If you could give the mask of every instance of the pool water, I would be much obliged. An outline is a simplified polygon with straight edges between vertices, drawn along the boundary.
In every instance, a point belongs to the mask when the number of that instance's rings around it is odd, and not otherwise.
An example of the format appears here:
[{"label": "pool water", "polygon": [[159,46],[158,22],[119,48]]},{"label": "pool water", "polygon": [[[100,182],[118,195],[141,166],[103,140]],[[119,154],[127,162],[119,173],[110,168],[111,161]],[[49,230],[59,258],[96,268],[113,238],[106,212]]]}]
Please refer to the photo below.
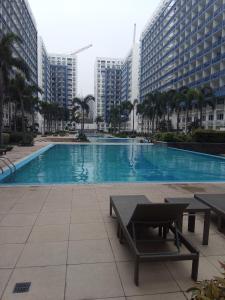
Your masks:
[{"label": "pool water", "polygon": [[13,175],[7,177],[0,183],[7,184],[55,184],[84,183],[143,182],[205,182],[225,181],[225,159],[218,157],[211,156],[159,146],[155,146],[144,144],[105,145],[103,144],[87,144],[85,145],[55,145],[31,161],[21,168]]}]

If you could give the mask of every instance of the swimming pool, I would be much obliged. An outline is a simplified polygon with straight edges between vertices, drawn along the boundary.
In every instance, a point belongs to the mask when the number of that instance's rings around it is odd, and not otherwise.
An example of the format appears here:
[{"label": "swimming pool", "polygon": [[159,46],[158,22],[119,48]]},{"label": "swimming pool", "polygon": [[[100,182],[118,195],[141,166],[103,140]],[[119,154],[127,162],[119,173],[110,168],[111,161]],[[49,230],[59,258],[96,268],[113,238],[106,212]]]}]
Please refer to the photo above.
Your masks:
[{"label": "swimming pool", "polygon": [[40,154],[22,167],[13,175],[8,176],[1,181],[1,184],[17,185],[32,184],[60,184],[109,183],[118,182],[122,183],[131,182],[206,182],[225,181],[225,159],[218,157],[195,153],[159,146],[154,146],[146,144],[109,145],[103,144],[79,144],[75,145],[55,145],[44,152]]}]

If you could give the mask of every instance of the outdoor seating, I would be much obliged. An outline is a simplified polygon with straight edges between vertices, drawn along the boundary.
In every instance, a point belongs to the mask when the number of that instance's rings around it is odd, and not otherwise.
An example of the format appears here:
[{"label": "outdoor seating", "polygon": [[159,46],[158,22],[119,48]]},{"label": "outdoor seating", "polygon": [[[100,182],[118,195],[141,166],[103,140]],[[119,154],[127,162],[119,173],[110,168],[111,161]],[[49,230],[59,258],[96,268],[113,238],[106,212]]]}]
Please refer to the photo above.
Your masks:
[{"label": "outdoor seating", "polygon": [[[167,198],[166,197],[165,202],[170,203],[175,203],[173,204],[180,203],[189,203],[184,212],[188,214],[188,231],[191,232],[195,232],[195,228],[196,214],[204,214],[204,220],[203,235],[202,244],[204,245],[208,245],[209,237],[210,222],[211,210],[209,206],[201,202],[194,198]],[[181,215],[181,219],[178,223],[179,229],[182,233],[183,225],[183,215]]]},{"label": "outdoor seating", "polygon": [[223,222],[225,219],[225,194],[195,194],[194,197],[205,204],[209,206],[213,212],[217,215],[218,219],[218,230],[221,231],[222,231],[223,226]]},{"label": "outdoor seating", "polygon": [[[139,286],[139,266],[141,262],[171,261],[190,260],[192,261],[192,279],[196,281],[198,276],[199,253],[192,245],[182,234],[178,229],[177,225],[181,215],[182,215],[188,204],[172,204],[166,203],[156,204],[150,203],[146,197],[142,196],[110,196],[110,216],[114,210],[118,224],[118,229],[117,233],[121,243],[123,243],[125,239],[134,256],[135,261],[134,280],[135,284]],[[160,245],[162,244],[166,246],[166,250],[159,249],[155,250],[155,245]],[[150,231],[159,228],[159,235],[152,236]],[[184,252],[180,251],[183,245],[188,251]],[[138,201],[138,197],[140,197],[140,202]],[[170,242],[170,248],[168,245]]]}]

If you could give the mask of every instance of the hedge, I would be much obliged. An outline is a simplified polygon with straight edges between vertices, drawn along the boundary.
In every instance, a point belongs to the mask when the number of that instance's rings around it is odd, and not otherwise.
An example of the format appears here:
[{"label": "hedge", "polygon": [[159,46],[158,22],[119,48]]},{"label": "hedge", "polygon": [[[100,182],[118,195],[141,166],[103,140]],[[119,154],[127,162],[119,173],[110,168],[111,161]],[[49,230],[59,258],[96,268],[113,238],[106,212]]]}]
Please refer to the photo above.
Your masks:
[{"label": "hedge", "polygon": [[10,135],[7,133],[3,133],[2,135],[3,139],[3,143],[4,145],[8,145],[10,140]]},{"label": "hedge", "polygon": [[207,130],[197,130],[192,134],[192,138],[194,142],[209,143],[225,143],[225,131],[221,131]]},{"label": "hedge", "polygon": [[10,134],[10,143],[14,144],[31,145],[33,144],[33,134],[31,133],[26,133],[24,137],[23,138],[23,133],[21,132],[15,132]]}]

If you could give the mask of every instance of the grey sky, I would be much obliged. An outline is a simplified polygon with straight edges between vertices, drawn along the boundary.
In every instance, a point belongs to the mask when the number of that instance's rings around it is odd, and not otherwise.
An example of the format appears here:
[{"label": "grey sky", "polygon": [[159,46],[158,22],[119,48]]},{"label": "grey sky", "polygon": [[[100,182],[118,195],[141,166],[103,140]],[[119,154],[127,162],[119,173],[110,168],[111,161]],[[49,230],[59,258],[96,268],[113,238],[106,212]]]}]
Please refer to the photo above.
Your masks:
[{"label": "grey sky", "polygon": [[140,34],[149,19],[159,4],[161,0],[62,0],[29,0],[30,5],[37,22],[39,33],[43,38],[48,52],[61,53],[68,53],[92,43],[94,47],[78,55],[78,92],[83,94],[94,93],[94,61],[97,56],[115,57],[124,58],[131,46],[133,33],[133,24],[137,23],[137,39],[139,39]]}]

